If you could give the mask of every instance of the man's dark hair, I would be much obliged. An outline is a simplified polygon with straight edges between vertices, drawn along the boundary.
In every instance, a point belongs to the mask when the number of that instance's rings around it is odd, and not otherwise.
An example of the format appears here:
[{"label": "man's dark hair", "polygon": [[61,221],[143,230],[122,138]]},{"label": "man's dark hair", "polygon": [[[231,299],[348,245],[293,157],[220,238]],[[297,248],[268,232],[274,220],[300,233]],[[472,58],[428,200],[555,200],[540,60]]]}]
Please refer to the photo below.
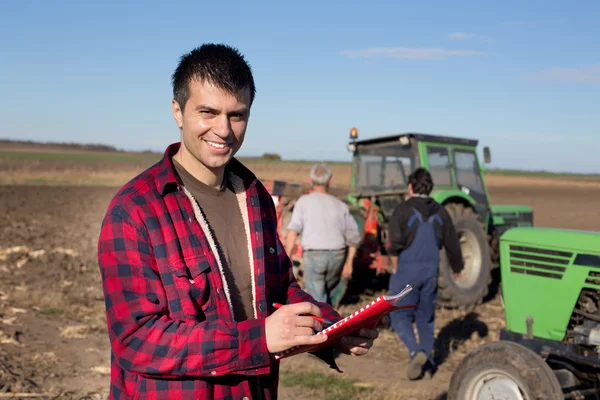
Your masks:
[{"label": "man's dark hair", "polygon": [[181,57],[178,65],[172,76],[173,94],[183,113],[186,103],[189,98],[189,84],[194,80],[207,81],[222,89],[234,94],[246,88],[250,88],[250,106],[254,99],[256,90],[251,68],[242,55],[237,49],[227,45],[209,43],[196,48]]},{"label": "man's dark hair", "polygon": [[430,173],[426,169],[422,168],[418,168],[413,171],[409,177],[409,182],[412,186],[412,189],[415,194],[425,195],[429,195],[433,188],[433,181]]}]

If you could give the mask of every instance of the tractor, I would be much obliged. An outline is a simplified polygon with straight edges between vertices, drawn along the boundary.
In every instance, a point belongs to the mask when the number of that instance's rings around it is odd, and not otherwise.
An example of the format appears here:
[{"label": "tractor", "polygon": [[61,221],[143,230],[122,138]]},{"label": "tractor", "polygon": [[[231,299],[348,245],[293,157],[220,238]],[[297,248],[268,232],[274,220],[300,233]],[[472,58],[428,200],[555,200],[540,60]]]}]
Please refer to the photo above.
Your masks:
[{"label": "tractor", "polygon": [[[365,233],[365,246],[371,246],[373,263],[381,270],[394,262],[385,251],[387,240],[387,224],[396,206],[404,200],[407,193],[408,178],[411,172],[418,167],[425,167],[432,175],[434,187],[431,197],[446,207],[454,223],[460,240],[465,266],[460,278],[454,279],[443,249],[441,254],[438,297],[438,303],[441,307],[471,309],[481,303],[488,293],[492,277],[492,269],[498,265],[498,242],[500,235],[508,229],[521,226],[533,226],[533,211],[531,207],[520,205],[492,205],[488,193],[483,174],[485,167],[480,164],[476,149],[478,140],[418,133],[408,133],[358,140],[358,131],[353,128],[350,134],[349,152],[353,152],[351,192],[348,196],[349,203],[364,209],[365,222],[369,221],[370,231]],[[483,150],[485,164],[491,163],[491,152],[487,146]]]},{"label": "tractor", "polygon": [[[404,200],[408,192],[408,176],[416,167],[425,167],[432,175],[435,187],[431,195],[435,200],[446,207],[454,222],[461,244],[465,266],[460,278],[454,279],[443,249],[441,254],[438,299],[438,306],[449,308],[471,309],[481,303],[487,295],[492,278],[492,271],[498,264],[498,240],[501,234],[511,227],[533,226],[533,211],[529,206],[491,205],[483,175],[485,167],[480,164],[476,150],[478,140],[417,133],[405,133],[358,140],[358,129],[352,128],[347,149],[352,153],[352,173],[349,188],[332,188],[331,193],[347,202],[362,232],[363,242],[357,253],[352,284],[362,286],[368,285],[377,289],[383,289],[394,261],[386,252],[387,240],[387,224],[396,206]],[[268,184],[280,213],[281,233],[283,237],[293,209],[294,199],[308,190],[304,185],[275,181]],[[297,246],[292,257],[297,266],[295,273],[301,270],[301,247]],[[485,164],[491,162],[490,148],[484,147]]]},{"label": "tractor", "polygon": [[484,400],[498,399],[515,400],[600,399],[600,233],[595,232],[533,227],[529,228],[513,228],[502,235],[499,242],[502,289],[501,298],[504,306],[505,326],[500,332],[499,341],[485,344],[475,349],[463,359],[454,372],[449,385],[447,400]]}]

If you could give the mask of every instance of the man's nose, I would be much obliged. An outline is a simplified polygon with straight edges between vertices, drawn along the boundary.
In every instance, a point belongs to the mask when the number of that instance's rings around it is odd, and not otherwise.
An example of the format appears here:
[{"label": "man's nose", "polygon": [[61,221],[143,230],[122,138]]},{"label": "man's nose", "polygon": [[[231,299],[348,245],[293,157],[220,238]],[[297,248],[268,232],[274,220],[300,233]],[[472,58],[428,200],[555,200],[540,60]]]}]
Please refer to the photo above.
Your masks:
[{"label": "man's nose", "polygon": [[224,139],[230,136],[232,132],[231,124],[230,120],[226,114],[222,114],[215,119],[215,123],[213,127],[213,132],[220,137]]}]

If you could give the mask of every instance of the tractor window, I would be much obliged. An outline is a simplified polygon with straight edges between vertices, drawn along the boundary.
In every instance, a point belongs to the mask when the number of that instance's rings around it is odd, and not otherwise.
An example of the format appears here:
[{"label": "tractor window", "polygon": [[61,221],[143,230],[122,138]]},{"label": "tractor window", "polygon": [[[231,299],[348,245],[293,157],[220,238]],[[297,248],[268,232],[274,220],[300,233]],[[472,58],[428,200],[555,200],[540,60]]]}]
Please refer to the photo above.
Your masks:
[{"label": "tractor window", "polygon": [[452,179],[450,166],[449,153],[447,147],[427,147],[427,153],[429,169],[432,176],[433,182],[435,186],[439,185],[444,186],[452,186]]},{"label": "tractor window", "polygon": [[406,157],[389,157],[385,157],[384,172],[384,187],[391,187],[408,186],[408,176],[410,175],[412,163],[410,158]]},{"label": "tractor window", "polygon": [[484,193],[480,172],[476,157],[474,152],[463,150],[455,150],[454,153],[455,169],[457,184],[468,188],[479,193]]},{"label": "tractor window", "polygon": [[406,146],[395,144],[391,145],[388,143],[384,145],[362,147],[358,149],[358,160],[356,180],[356,185],[358,188],[375,190],[388,189],[406,189],[408,178],[413,168],[414,160],[410,145]]}]

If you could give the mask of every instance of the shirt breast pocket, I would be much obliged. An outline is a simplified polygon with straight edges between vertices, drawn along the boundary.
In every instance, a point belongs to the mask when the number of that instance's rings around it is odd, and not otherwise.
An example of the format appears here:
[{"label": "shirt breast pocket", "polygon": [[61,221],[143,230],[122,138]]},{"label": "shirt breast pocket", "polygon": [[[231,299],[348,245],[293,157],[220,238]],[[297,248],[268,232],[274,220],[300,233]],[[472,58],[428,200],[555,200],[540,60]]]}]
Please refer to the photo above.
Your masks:
[{"label": "shirt breast pocket", "polygon": [[[283,266],[281,262],[282,252],[286,251],[282,247],[277,245],[277,243],[267,243],[265,247],[265,259],[266,281],[266,285],[265,289],[269,303],[274,302],[285,303],[286,299],[284,296],[284,289],[282,286],[282,275],[286,272],[281,270]],[[292,269],[289,273],[293,273]]]},{"label": "shirt breast pocket", "polygon": [[170,270],[173,281],[173,285],[171,285],[169,306],[173,317],[182,316],[186,319],[200,320],[201,321],[206,320],[215,309],[215,304],[213,290],[209,275],[210,271],[210,265],[204,256],[199,256],[191,258],[184,259],[170,265]]}]

